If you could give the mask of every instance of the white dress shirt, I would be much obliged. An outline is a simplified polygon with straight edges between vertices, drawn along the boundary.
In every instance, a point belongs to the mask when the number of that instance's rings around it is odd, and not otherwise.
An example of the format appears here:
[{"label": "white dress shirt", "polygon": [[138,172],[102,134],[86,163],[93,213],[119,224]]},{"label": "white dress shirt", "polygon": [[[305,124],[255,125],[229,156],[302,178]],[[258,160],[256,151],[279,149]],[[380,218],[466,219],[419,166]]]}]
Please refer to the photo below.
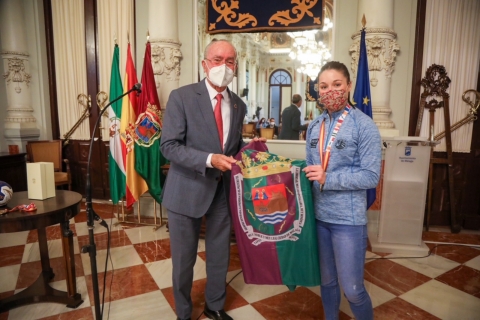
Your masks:
[{"label": "white dress shirt", "polygon": [[[221,109],[223,125],[223,140],[222,144],[224,147],[228,138],[230,126],[230,119],[231,115],[230,106],[230,97],[228,93],[227,89],[221,92],[216,91],[210,84],[206,79],[205,83],[209,94],[210,100],[212,104],[212,113],[214,110],[217,102],[216,95],[220,92],[223,96],[221,104]],[[211,158],[213,154],[209,154],[206,163],[207,167],[212,168],[211,162]]]}]

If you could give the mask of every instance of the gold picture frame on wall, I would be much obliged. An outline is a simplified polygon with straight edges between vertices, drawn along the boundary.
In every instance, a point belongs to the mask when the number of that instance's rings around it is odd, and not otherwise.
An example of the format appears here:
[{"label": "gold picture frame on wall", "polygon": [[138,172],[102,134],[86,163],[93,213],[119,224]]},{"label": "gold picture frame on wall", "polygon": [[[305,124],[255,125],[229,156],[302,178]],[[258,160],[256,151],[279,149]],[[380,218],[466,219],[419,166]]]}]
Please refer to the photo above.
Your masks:
[{"label": "gold picture frame on wall", "polygon": [[290,48],[292,44],[292,38],[285,33],[272,33],[271,36],[270,40],[271,48]]}]

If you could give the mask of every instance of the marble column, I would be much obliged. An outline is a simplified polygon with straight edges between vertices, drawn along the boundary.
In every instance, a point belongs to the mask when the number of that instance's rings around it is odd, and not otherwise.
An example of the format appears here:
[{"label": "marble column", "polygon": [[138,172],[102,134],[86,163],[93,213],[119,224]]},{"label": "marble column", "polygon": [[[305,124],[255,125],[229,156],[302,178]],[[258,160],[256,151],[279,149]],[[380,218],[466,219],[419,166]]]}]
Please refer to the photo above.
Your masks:
[{"label": "marble column", "polygon": [[262,67],[262,63],[263,57],[259,62],[259,68],[257,72],[258,81],[257,86],[258,84],[257,97],[257,105],[263,107],[265,104],[265,98],[264,100],[266,87],[265,84],[265,80],[266,68]]},{"label": "marble column", "polygon": [[[373,119],[380,130],[389,135],[394,134],[399,131],[395,129],[395,123],[390,119],[392,111],[390,105],[391,78],[394,71],[396,55],[400,48],[396,41],[397,35],[393,28],[393,11],[394,5],[393,0],[359,0],[357,23],[358,30],[362,29],[362,18],[365,14],[366,24],[366,42],[369,65],[369,72],[371,88],[372,107]],[[350,48],[352,56],[352,62],[351,67],[355,78],[358,65],[358,61],[360,37],[360,31],[352,36],[353,42]]]},{"label": "marble column", "polygon": [[246,50],[242,47],[237,46],[238,62],[237,70],[238,82],[238,88],[239,92],[237,93],[241,94],[244,88],[247,88],[246,74],[247,66],[247,54]]},{"label": "marble column", "polygon": [[[241,37],[239,41],[239,39],[236,35],[230,34],[225,34],[221,35],[211,35],[217,40],[221,39],[229,41],[236,49],[239,42],[240,44],[241,42]],[[240,90],[239,86],[238,81],[234,81],[236,80],[234,77],[234,79],[230,85],[228,85],[229,89],[233,92],[234,92],[238,94],[242,93],[238,90]],[[238,53],[237,51],[237,55],[238,57]],[[237,73],[238,75],[238,71],[237,69]]]},{"label": "marble column", "polygon": [[30,84],[29,56],[25,27],[26,22],[24,16],[22,1],[10,0],[0,0],[0,30],[2,31],[1,48],[1,54],[5,73],[3,77],[6,87],[8,105],[6,114],[3,118],[5,123],[4,134],[8,144],[15,144],[19,146],[20,152],[25,150],[26,141],[36,139],[40,136],[40,130],[37,128],[36,119],[33,114]]},{"label": "marble column", "polygon": [[251,52],[249,62],[249,86],[248,84],[249,91],[248,95],[249,105],[249,109],[248,113],[251,114],[255,112],[256,111],[256,107],[258,103],[256,98],[257,94],[256,95],[257,84],[256,80],[257,76],[258,53],[255,49],[254,49],[252,49]]},{"label": "marble column", "polygon": [[202,62],[204,58],[204,50],[206,46],[211,40],[210,35],[205,32],[205,18],[206,20],[205,10],[199,10],[198,8],[205,7],[205,0],[199,0],[197,6],[197,16],[198,21],[197,24],[198,28],[197,33],[199,41],[198,46],[199,50],[198,51],[197,67],[198,69],[199,79],[203,79],[205,75],[203,71]]},{"label": "marble column", "polygon": [[181,72],[181,65],[182,53],[180,49],[181,44],[178,38],[177,0],[164,0],[160,1],[154,0],[149,0],[149,29],[152,52],[152,65],[154,73],[157,91],[162,109],[165,109],[170,92],[179,87],[179,79]]}]

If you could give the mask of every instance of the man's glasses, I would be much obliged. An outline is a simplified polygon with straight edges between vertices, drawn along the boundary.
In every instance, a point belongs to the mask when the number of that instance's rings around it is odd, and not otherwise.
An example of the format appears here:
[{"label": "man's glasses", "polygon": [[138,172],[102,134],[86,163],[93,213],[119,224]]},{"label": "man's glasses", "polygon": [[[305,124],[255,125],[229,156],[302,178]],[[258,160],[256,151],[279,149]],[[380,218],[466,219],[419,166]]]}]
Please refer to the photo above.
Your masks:
[{"label": "man's glasses", "polygon": [[205,60],[210,61],[213,65],[217,66],[222,64],[224,63],[229,67],[232,69],[236,66],[236,62],[234,59],[230,59],[224,60],[220,58],[208,59],[205,58]]}]

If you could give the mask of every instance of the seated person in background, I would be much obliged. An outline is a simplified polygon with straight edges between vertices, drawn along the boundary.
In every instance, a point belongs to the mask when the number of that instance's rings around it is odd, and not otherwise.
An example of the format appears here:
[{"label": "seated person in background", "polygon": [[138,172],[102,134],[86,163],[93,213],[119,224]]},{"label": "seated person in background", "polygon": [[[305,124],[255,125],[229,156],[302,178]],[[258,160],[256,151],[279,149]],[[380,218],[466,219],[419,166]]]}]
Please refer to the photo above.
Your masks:
[{"label": "seated person in background", "polygon": [[278,134],[278,126],[276,126],[275,119],[276,118],[270,118],[269,121],[269,126],[267,127],[272,128],[274,128],[274,138],[277,138]]},{"label": "seated person in background", "polygon": [[267,123],[265,118],[261,118],[260,121],[257,122],[256,127],[258,129],[262,128],[266,128],[268,125],[268,123]]}]

